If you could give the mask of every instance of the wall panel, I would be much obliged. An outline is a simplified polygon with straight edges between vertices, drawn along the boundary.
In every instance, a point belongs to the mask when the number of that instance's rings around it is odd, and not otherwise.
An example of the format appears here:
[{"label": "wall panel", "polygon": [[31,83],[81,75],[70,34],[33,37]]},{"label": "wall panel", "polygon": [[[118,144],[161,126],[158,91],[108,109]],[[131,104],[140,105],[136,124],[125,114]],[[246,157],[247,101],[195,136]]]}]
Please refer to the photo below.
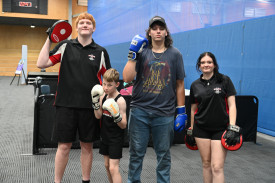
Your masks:
[{"label": "wall panel", "polygon": [[[0,14],[0,16],[9,17],[20,17],[28,18],[47,19],[63,19],[67,20],[68,18],[68,6],[69,1],[67,0],[48,0],[48,15],[35,14],[23,13],[11,13],[5,12]],[[2,0],[0,0],[0,8],[2,12]]]}]

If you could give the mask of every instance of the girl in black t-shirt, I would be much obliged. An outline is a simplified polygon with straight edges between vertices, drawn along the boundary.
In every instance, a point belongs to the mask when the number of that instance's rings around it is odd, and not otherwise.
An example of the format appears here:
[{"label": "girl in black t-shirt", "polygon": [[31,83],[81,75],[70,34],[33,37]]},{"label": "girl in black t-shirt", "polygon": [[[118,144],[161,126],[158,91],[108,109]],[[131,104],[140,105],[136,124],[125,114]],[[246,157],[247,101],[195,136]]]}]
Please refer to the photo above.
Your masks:
[{"label": "girl in black t-shirt", "polygon": [[203,178],[204,182],[224,182],[224,164],[227,152],[227,150],[221,145],[221,138],[228,125],[235,126],[236,120],[236,107],[235,98],[236,92],[233,84],[230,78],[218,72],[219,68],[215,56],[210,52],[206,52],[201,54],[197,61],[196,67],[198,71],[202,72],[200,78],[193,82],[190,89],[191,113],[191,129],[201,156],[203,168]]}]

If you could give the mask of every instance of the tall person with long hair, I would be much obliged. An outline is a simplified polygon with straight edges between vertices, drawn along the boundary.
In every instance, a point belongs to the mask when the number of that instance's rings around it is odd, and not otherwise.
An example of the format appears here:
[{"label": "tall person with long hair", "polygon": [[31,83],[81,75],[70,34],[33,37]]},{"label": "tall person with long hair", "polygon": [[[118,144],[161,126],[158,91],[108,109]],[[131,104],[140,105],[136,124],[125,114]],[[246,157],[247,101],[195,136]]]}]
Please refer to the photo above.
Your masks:
[{"label": "tall person with long hair", "polygon": [[178,49],[172,46],[172,40],[168,28],[164,19],[159,16],[155,16],[149,22],[149,27],[146,33],[146,38],[142,36],[138,35],[133,38],[129,50],[128,61],[123,71],[123,80],[128,83],[136,79],[134,83],[133,89],[128,128],[129,132],[129,143],[130,155],[128,177],[128,183],[137,183],[141,182],[140,178],[142,170],[142,165],[151,132],[154,149],[156,154],[157,164],[156,171],[158,183],[166,183],[170,182],[170,174],[171,162],[170,147],[172,143],[174,135],[174,117],[177,104],[180,113],[177,118],[177,127],[181,128],[184,124],[187,117],[185,113],[185,97],[184,80],[185,74],[182,56]]}]

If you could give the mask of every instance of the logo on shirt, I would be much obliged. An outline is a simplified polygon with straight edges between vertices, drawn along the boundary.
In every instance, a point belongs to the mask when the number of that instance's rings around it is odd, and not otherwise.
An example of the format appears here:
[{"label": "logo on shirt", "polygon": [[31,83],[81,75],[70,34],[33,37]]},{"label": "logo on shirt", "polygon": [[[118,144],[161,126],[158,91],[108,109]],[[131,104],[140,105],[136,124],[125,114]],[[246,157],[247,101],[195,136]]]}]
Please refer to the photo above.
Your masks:
[{"label": "logo on shirt", "polygon": [[221,88],[216,87],[216,88],[213,89],[216,94],[220,94],[221,92]]},{"label": "logo on shirt", "polygon": [[171,76],[170,72],[170,68],[169,64],[165,61],[160,61],[162,62],[156,61],[147,61],[144,66],[143,81],[143,92],[149,93],[160,94],[167,85],[169,84]]},{"label": "logo on shirt", "polygon": [[94,59],[95,61],[95,56],[93,54],[89,54],[91,55],[88,55],[89,59],[93,61]]}]

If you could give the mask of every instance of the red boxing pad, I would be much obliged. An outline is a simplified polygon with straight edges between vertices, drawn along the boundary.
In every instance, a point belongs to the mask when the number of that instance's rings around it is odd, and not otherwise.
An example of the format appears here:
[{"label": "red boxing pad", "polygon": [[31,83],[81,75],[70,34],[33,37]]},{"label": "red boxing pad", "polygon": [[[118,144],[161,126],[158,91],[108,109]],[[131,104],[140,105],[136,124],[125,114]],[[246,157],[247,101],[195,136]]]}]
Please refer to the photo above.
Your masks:
[{"label": "red boxing pad", "polygon": [[241,133],[240,135],[240,142],[235,145],[231,146],[226,145],[226,141],[225,143],[226,139],[224,138],[223,138],[225,134],[227,131],[226,129],[225,132],[223,134],[221,138],[221,142],[224,148],[231,151],[235,151],[241,148],[241,147],[243,143],[243,138]]},{"label": "red boxing pad", "polygon": [[185,144],[188,149],[193,150],[198,150],[198,148],[196,144],[192,145],[189,144],[187,139],[188,137],[187,138],[188,134],[187,135],[186,133],[185,137],[184,141],[185,139]]},{"label": "red boxing pad", "polygon": [[54,43],[57,43],[68,38],[71,35],[72,29],[71,25],[66,21],[64,20],[60,20],[58,21],[50,28],[49,35],[50,40]]}]

